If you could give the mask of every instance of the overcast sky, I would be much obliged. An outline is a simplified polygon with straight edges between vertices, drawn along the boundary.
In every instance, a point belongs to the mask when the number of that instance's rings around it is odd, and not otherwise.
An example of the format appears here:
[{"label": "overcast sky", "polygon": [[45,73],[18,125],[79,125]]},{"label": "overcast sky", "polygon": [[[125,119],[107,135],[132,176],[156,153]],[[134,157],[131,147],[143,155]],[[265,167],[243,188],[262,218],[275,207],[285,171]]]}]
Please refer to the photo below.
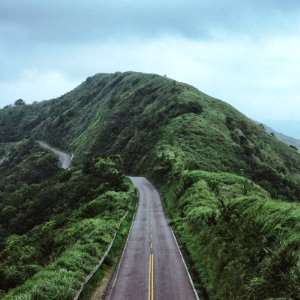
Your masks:
[{"label": "overcast sky", "polygon": [[51,0],[0,0],[0,107],[13,102],[19,98],[29,102],[57,97],[73,88],[88,77],[97,73],[133,70],[161,74],[193,85],[202,91],[230,103],[250,117],[259,121],[270,120],[300,120],[300,0],[153,0],[149,1],[137,0]]}]

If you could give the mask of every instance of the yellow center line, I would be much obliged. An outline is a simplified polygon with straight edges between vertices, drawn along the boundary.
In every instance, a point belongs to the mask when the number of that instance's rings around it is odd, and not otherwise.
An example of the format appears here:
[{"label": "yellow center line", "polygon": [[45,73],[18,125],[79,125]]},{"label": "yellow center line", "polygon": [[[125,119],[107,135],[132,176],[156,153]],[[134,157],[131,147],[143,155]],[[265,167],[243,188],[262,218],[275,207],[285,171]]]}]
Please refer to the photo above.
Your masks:
[{"label": "yellow center line", "polygon": [[151,300],[154,300],[154,257],[152,253],[152,287],[151,285],[152,291],[152,296]]},{"label": "yellow center line", "polygon": [[151,282],[151,255],[150,253],[149,262],[149,270],[148,285],[148,300],[151,300],[151,288],[150,290]]},{"label": "yellow center line", "polygon": [[150,254],[149,259],[149,274],[148,285],[149,283],[148,292],[148,300],[154,300],[154,258],[153,254]]}]

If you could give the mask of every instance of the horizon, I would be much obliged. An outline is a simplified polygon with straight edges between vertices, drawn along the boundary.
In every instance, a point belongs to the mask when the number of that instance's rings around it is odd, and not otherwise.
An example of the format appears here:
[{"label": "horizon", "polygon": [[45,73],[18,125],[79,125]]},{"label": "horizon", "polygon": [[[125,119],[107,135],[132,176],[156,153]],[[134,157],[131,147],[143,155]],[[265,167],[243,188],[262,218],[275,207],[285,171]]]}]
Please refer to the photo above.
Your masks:
[{"label": "horizon", "polygon": [[[0,108],[22,98],[28,103],[58,97],[74,88],[87,77],[99,72],[104,73],[132,70],[146,73],[165,74],[170,78],[193,85],[203,92],[230,104],[250,118],[260,122],[270,121],[280,123],[300,120],[300,91],[297,66],[300,62],[300,2],[295,0],[284,3],[274,0],[268,0],[263,3],[256,0],[249,3],[221,0],[216,4],[206,0],[172,1],[159,2],[117,1],[113,3],[91,0],[71,4],[68,0],[52,3],[39,2],[35,0],[21,0],[16,3],[4,0],[2,4],[0,18],[0,47],[2,70],[0,78]],[[278,128],[282,133],[290,135],[296,132],[285,126]]]},{"label": "horizon", "polygon": [[[259,119],[253,119],[253,121],[266,125],[272,129],[277,132],[288,136],[296,139],[300,139],[300,120],[279,120],[263,119],[257,120]],[[63,95],[58,95],[54,97],[49,99],[37,100],[27,102],[24,98],[18,98],[24,100],[26,104],[31,104],[34,102],[50,101],[59,97]],[[236,109],[237,109],[251,119],[252,118],[247,115],[241,111],[231,103],[225,101],[221,99],[216,98],[217,101],[218,100],[223,101],[231,105]],[[77,87],[86,80],[82,80],[84,81],[79,82],[76,86],[65,92],[66,93],[70,92],[71,91]],[[6,105],[2,107],[0,107],[0,109],[6,106],[14,105],[14,102],[11,103]],[[137,71],[125,71],[121,73],[128,72],[135,72],[140,73]],[[116,72],[108,73],[102,73],[104,74],[110,74],[115,73],[120,71],[114,71]],[[166,74],[162,75],[163,74],[157,74],[155,75],[163,76],[167,76]],[[101,73],[97,73],[92,75],[93,76]],[[181,83],[190,84],[187,82],[183,82]],[[205,93],[206,94],[208,94],[204,92],[199,89],[198,90]],[[210,96],[215,98],[213,95],[208,95]],[[154,73],[147,73],[150,74],[156,74]]]}]

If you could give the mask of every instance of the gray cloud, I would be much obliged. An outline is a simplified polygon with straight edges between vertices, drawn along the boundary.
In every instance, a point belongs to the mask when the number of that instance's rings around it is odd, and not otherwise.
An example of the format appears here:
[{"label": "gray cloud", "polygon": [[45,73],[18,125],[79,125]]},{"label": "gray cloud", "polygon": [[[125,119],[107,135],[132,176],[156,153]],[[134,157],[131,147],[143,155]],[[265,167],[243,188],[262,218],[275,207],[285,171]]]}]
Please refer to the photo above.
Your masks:
[{"label": "gray cloud", "polygon": [[0,107],[20,98],[30,101],[58,96],[74,87],[86,77],[98,72],[110,72],[132,70],[164,74],[179,80],[193,84],[205,92],[228,101],[253,118],[262,119],[267,111],[270,119],[289,118],[300,119],[298,100],[300,96],[297,67],[300,62],[300,0],[217,0],[154,0],[150,1],[132,0],[105,1],[101,0],[61,0],[57,1],[39,0],[1,0],[0,9]]},{"label": "gray cloud", "polygon": [[252,0],[220,0],[216,1],[182,0],[172,1],[168,0],[160,1],[156,0],[143,2],[135,0],[127,1],[104,1],[88,0],[82,1],[62,0],[58,1],[36,0],[20,0],[16,1],[2,0],[0,14],[1,40],[12,43],[29,41],[35,43],[80,43],[88,41],[103,40],[119,38],[125,38],[129,36],[146,37],[155,37],[168,34],[179,35],[194,38],[210,38],[215,31],[219,31],[236,34],[258,35],[265,32],[272,32],[288,28],[293,29],[291,19],[296,18],[300,9],[300,2],[296,0],[283,1],[279,0],[266,0],[262,1]]}]

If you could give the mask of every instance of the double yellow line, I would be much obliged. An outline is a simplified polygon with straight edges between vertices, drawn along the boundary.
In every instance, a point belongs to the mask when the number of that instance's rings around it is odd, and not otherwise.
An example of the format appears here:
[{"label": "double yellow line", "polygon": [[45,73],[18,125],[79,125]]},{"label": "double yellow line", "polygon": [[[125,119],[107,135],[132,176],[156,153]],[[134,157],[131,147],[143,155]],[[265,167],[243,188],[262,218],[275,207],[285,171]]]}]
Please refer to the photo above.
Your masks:
[{"label": "double yellow line", "polygon": [[154,258],[153,254],[150,254],[149,259],[149,273],[148,286],[149,284],[148,291],[148,300],[154,300]]}]

